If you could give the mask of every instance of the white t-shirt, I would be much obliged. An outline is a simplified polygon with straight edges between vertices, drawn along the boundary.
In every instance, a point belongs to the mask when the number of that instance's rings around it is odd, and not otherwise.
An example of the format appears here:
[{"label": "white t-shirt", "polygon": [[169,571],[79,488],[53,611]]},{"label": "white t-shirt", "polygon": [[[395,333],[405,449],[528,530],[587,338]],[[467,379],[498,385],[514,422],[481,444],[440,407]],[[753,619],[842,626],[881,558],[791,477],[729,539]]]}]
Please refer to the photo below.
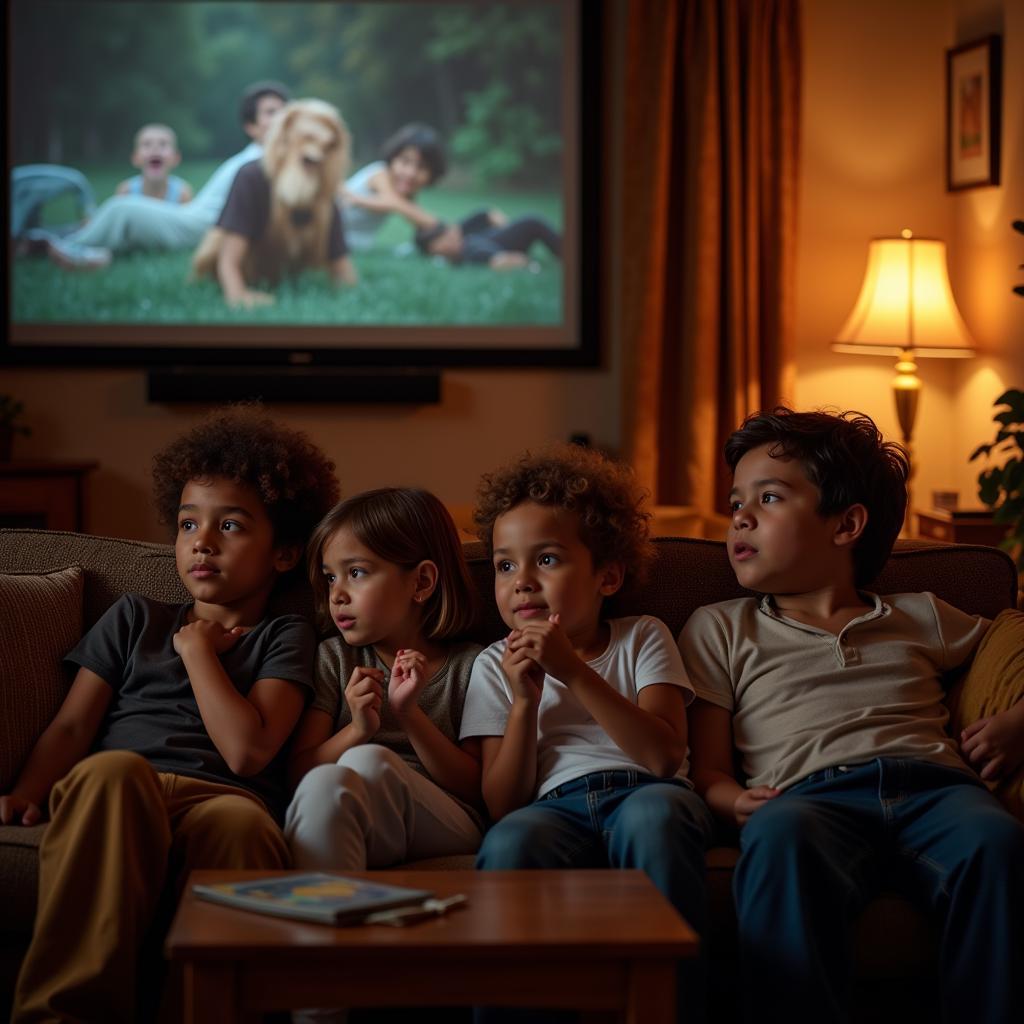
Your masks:
[{"label": "white t-shirt", "polygon": [[188,205],[188,209],[193,213],[200,214],[209,221],[210,226],[214,225],[225,205],[237,172],[244,165],[262,156],[263,150],[261,145],[253,141],[241,151],[225,161],[217,168]]},{"label": "white t-shirt", "polygon": [[[377,233],[384,222],[391,214],[386,211],[372,211],[346,200],[341,205],[346,241],[351,251],[356,252],[365,251],[374,248]],[[377,174],[387,169],[387,164],[383,161],[375,161],[365,166],[345,181],[345,188],[349,193],[363,197],[373,197],[377,194],[370,186],[371,179]]]},{"label": "white t-shirt", "polygon": [[[648,769],[625,754],[563,683],[546,674],[538,714],[538,797],[562,784],[601,770],[635,769],[648,774]],[[695,698],[673,638],[664,623],[649,615],[608,620],[611,632],[607,650],[587,664],[616,691],[636,705],[639,692],[650,684],[670,684],[682,688],[687,705]],[[507,643],[503,638],[482,652],[474,664],[462,716],[460,738],[504,735],[514,696],[500,664]],[[688,753],[675,777],[687,779]]]}]

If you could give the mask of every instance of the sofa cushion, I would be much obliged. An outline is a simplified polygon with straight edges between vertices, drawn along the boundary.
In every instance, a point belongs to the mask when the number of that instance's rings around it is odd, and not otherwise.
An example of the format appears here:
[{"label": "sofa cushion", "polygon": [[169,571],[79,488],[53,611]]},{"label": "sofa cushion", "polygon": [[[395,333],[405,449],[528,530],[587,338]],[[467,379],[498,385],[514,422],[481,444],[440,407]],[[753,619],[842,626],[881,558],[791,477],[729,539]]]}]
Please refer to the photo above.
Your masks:
[{"label": "sofa cushion", "polygon": [[68,676],[62,667],[62,658],[80,638],[82,622],[82,595],[83,575],[80,568],[73,567],[40,574],[0,574],[0,792],[8,791],[36,740],[56,713],[68,689]]},{"label": "sofa cushion", "polygon": [[[998,615],[979,646],[972,664],[962,679],[952,690],[949,697],[951,734],[957,738],[963,728],[980,719],[1006,710],[1024,697],[1024,612],[1008,609]],[[1024,763],[1018,769],[990,786],[995,794],[1015,816],[1024,822]]]},{"label": "sofa cushion", "polygon": [[19,936],[26,941],[32,930],[37,904],[38,872],[38,849],[47,825],[41,824],[36,826],[0,825],[0,891],[3,895],[3,912],[0,916],[0,936]]}]

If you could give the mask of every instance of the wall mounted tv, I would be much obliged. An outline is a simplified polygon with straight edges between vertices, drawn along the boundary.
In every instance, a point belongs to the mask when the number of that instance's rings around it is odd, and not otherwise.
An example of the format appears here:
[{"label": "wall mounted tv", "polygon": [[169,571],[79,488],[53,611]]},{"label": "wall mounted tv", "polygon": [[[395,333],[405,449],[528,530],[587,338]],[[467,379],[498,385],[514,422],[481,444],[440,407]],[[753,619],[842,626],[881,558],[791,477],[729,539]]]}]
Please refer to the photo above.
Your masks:
[{"label": "wall mounted tv", "polygon": [[[317,366],[593,365],[598,361],[599,241],[600,4],[570,0],[11,0],[7,4],[8,320],[0,362],[27,365],[180,365]],[[132,189],[159,187],[175,157],[151,158],[135,148],[138,129],[155,123],[173,128],[181,161],[169,170],[198,193],[219,165],[249,144],[239,118],[239,98],[253,81],[285,82],[293,98],[316,97],[337,106],[353,138],[347,177],[380,159],[383,145],[405,124],[428,125],[442,143],[447,167],[440,179],[396,186],[418,209],[447,224],[464,224],[464,241],[483,223],[485,240],[455,262],[414,242],[414,225],[399,211],[384,217],[352,253],[359,283],[338,288],[319,267],[264,287],[274,301],[249,308],[227,304],[216,280],[190,275],[196,243],[154,243],[147,233],[133,237]],[[530,219],[536,238],[500,230]],[[487,252],[519,251],[522,257],[492,260]],[[145,197],[146,217],[154,205],[175,200]]]}]

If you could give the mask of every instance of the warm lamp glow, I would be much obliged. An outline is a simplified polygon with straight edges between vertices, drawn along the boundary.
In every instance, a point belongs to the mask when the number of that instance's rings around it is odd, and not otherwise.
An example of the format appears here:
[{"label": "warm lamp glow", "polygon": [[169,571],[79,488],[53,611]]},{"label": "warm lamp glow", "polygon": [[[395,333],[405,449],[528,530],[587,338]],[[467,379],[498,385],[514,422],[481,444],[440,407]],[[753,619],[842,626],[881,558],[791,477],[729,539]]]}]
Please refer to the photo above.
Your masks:
[{"label": "warm lamp glow", "polygon": [[904,237],[874,239],[869,243],[868,264],[858,301],[832,346],[835,351],[865,354],[867,348],[877,354],[901,355],[906,349],[921,357],[968,357],[974,354],[973,343],[954,301],[947,271],[945,243],[936,239],[914,238],[906,231]]},{"label": "warm lamp glow", "polygon": [[914,359],[918,357],[971,357],[974,353],[973,343],[954,301],[948,275],[945,244],[938,239],[915,238],[909,230],[904,230],[901,237],[873,239],[869,244],[868,264],[857,302],[832,345],[833,350],[846,353],[897,356],[896,375],[893,385],[897,411],[905,445],[910,449],[921,384]]}]

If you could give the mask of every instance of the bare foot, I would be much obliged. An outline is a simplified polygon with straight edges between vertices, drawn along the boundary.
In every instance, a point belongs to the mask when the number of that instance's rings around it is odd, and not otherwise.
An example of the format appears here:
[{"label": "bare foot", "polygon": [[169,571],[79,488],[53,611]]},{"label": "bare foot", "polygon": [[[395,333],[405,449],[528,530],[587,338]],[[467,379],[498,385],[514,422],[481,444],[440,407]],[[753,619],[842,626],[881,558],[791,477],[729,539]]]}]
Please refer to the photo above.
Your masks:
[{"label": "bare foot", "polygon": [[51,262],[65,270],[94,270],[103,268],[111,264],[112,254],[108,248],[88,246],[55,237],[47,240],[47,253]]}]

